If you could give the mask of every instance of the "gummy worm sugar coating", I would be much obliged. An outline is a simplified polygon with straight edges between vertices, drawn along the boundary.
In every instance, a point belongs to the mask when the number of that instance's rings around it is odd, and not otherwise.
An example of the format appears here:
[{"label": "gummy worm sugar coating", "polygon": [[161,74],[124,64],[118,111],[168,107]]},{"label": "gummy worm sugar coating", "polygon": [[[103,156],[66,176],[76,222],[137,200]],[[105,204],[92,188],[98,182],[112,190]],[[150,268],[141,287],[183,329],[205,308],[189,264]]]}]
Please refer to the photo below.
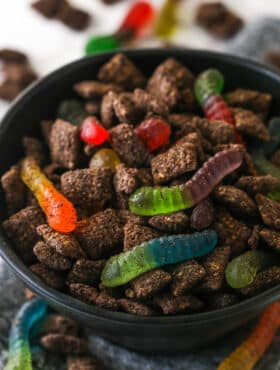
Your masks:
[{"label": "gummy worm sugar coating", "polygon": [[103,284],[108,287],[112,287],[122,285],[147,271],[160,266],[171,264],[205,255],[214,249],[217,243],[217,235],[215,231],[211,230],[207,230],[202,232],[186,235],[174,235],[151,240],[143,243],[128,251],[112,257],[108,260],[103,270],[101,278]]},{"label": "gummy worm sugar coating", "polygon": [[255,365],[262,356],[267,349],[271,343],[280,325],[280,301],[277,301],[266,309],[263,313],[256,327],[248,338],[227,358],[219,365],[218,370],[249,370],[253,369]]},{"label": "gummy worm sugar coating", "polygon": [[134,213],[138,215],[150,216],[155,215],[174,212],[189,208],[198,203],[209,195],[214,188],[222,179],[240,166],[242,162],[242,154],[238,150],[232,149],[219,152],[208,160],[196,173],[193,178],[183,185],[170,187],[144,187],[140,188],[130,197],[129,204],[130,210]]},{"label": "gummy worm sugar coating", "polygon": [[200,74],[196,80],[195,83],[194,89],[196,97],[200,105],[203,105],[206,99],[214,95],[219,94],[222,92],[224,84],[224,78],[221,72],[216,69],[208,69]]},{"label": "gummy worm sugar coating", "polygon": [[4,370],[32,370],[32,365],[31,352],[29,340],[30,332],[36,323],[37,324],[46,316],[47,306],[45,302],[39,299],[35,299],[26,303],[25,303],[19,311],[15,318],[11,328],[9,339],[9,351],[7,364],[5,365]]},{"label": "gummy worm sugar coating", "polygon": [[47,178],[36,163],[31,157],[28,157],[22,161],[21,170],[21,178],[26,185],[32,192],[37,199],[42,209],[46,215],[49,225],[56,231],[64,233],[70,233],[76,228],[77,222],[77,216],[76,211],[72,203],[56,190],[54,186]]},{"label": "gummy worm sugar coating", "polygon": [[265,254],[259,251],[255,250],[251,250],[233,259],[227,266],[225,272],[226,281],[231,287],[235,289],[242,288],[252,283],[254,280],[258,271],[263,267],[265,259]]}]

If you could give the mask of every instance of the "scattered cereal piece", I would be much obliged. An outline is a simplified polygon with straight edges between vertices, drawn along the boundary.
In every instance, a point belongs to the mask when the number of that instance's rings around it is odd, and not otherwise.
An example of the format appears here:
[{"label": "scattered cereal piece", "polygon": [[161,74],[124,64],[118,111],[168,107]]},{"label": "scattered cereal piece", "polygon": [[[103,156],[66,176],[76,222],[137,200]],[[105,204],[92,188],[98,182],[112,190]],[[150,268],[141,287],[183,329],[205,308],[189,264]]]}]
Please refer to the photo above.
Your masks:
[{"label": "scattered cereal piece", "polygon": [[154,228],[163,232],[174,233],[182,233],[186,232],[189,222],[188,216],[183,212],[175,212],[177,213],[173,213],[155,216],[151,217],[148,222],[150,226],[154,227]]},{"label": "scattered cereal piece", "polygon": [[130,222],[125,225],[124,230],[124,251],[126,251],[132,249],[136,246],[144,242],[149,241],[149,240],[158,238],[161,234],[157,231],[149,227],[133,223],[134,222]]},{"label": "scattered cereal piece", "polygon": [[239,299],[237,295],[230,293],[213,293],[209,298],[209,303],[211,308],[214,309],[219,309],[230,306],[239,302]]},{"label": "scattered cereal piece", "polygon": [[77,238],[88,255],[93,259],[99,259],[105,256],[107,256],[114,252],[116,248],[120,247],[123,240],[124,233],[123,232],[123,227],[120,223],[120,221],[115,211],[111,209],[105,209],[107,210],[97,213],[91,217],[84,220],[79,224],[75,232]]},{"label": "scattered cereal piece", "polygon": [[180,296],[194,287],[200,283],[206,275],[206,271],[204,267],[194,260],[190,260],[177,265],[176,269],[172,273],[172,280],[171,291],[174,296]]},{"label": "scattered cereal piece", "polygon": [[66,1],[63,1],[60,6],[56,15],[57,19],[58,19],[67,26],[72,29],[76,31],[82,31],[86,29],[89,25],[91,17],[90,17],[89,13],[86,12],[71,5]]},{"label": "scattered cereal piece", "polygon": [[224,205],[228,209],[234,213],[239,214],[250,216],[254,216],[256,213],[256,206],[254,202],[244,191],[237,188],[233,186],[227,185],[218,185],[215,189],[213,193],[214,198],[220,203]]},{"label": "scattered cereal piece", "polygon": [[103,82],[108,82],[116,84],[128,90],[132,90],[138,87],[142,87],[146,84],[146,79],[144,75],[140,71],[124,54],[116,54],[110,61],[103,65],[99,71],[98,76],[99,80]]},{"label": "scattered cereal piece", "polygon": [[44,283],[51,287],[51,288],[60,290],[61,289],[65,286],[65,278],[58,272],[52,270],[40,263],[35,264],[30,266],[30,270],[41,279],[42,279]]},{"label": "scattered cereal piece", "polygon": [[78,356],[69,356],[67,359],[67,370],[104,370],[104,368],[97,359],[92,357]]},{"label": "scattered cereal piece", "polygon": [[78,128],[67,122],[57,118],[52,127],[50,138],[50,152],[52,160],[63,167],[70,169],[74,169],[78,165],[80,158],[80,151],[81,147],[80,140],[80,132]]},{"label": "scattered cereal piece", "polygon": [[42,237],[47,245],[52,248],[58,253],[63,256],[74,260],[85,257],[85,254],[78,242],[73,235],[60,233],[53,230],[46,224],[42,224],[36,228],[39,235]]},{"label": "scattered cereal piece", "polygon": [[226,100],[230,106],[250,110],[263,119],[267,117],[270,107],[272,99],[271,94],[259,92],[259,91],[244,89],[239,88],[231,92],[226,95]]},{"label": "scattered cereal piece", "polygon": [[220,244],[230,246],[232,251],[232,255],[237,255],[241,253],[246,248],[248,240],[251,234],[251,230],[243,223],[239,221],[233,217],[224,209],[216,209],[216,221],[214,224],[214,228],[218,234]]},{"label": "scattered cereal piece", "polygon": [[84,354],[88,352],[88,345],[86,341],[80,338],[71,335],[59,334],[47,334],[40,339],[40,342],[44,349],[50,352],[64,354],[68,354],[75,355]]},{"label": "scattered cereal piece", "polygon": [[241,294],[245,295],[246,296],[252,296],[257,294],[280,283],[280,267],[276,266],[273,266],[269,268],[258,273],[253,283],[248,286],[244,288],[240,289]]},{"label": "scattered cereal piece", "polygon": [[81,259],[77,261],[76,261],[67,278],[68,283],[80,283],[88,285],[93,285],[99,282],[100,280],[101,273],[105,264],[106,260],[98,260],[94,261],[85,259]]},{"label": "scattered cereal piece", "polygon": [[235,184],[235,186],[243,190],[252,195],[254,195],[258,193],[261,193],[266,194],[276,189],[276,188],[279,184],[279,181],[274,177],[270,175],[266,175],[268,176],[241,176]]},{"label": "scattered cereal piece", "polygon": [[30,137],[25,137],[27,136],[23,137],[23,146],[25,151],[25,155],[28,157],[32,157],[40,167],[41,166],[46,162],[45,150],[43,145],[41,141],[36,138]]},{"label": "scattered cereal piece", "polygon": [[13,49],[9,49],[5,48],[0,50],[0,60],[4,62],[5,63],[16,63],[23,64],[28,62],[28,60],[27,56],[23,52]]},{"label": "scattered cereal piece", "polygon": [[147,306],[142,303],[136,302],[132,300],[123,298],[124,299],[119,299],[118,301],[122,310],[127,313],[136,315],[141,316],[152,316],[155,314],[154,310]]},{"label": "scattered cereal piece", "polygon": [[194,145],[190,143],[183,143],[181,144],[175,145],[165,152],[154,157],[151,162],[151,168],[153,177],[156,184],[162,184],[167,182],[175,178],[188,172],[192,172],[196,169],[198,165],[197,160],[197,153]]},{"label": "scattered cereal piece", "polygon": [[45,265],[52,270],[61,271],[69,270],[72,265],[72,261],[56,252],[49,246],[43,242],[39,240],[35,245],[33,249],[34,253],[39,261],[40,262]]},{"label": "scattered cereal piece", "polygon": [[61,4],[63,0],[40,0],[36,1],[31,5],[34,10],[38,11],[42,15],[47,18],[54,18],[57,12],[59,7]]},{"label": "scattered cereal piece", "polygon": [[9,216],[17,212],[24,207],[26,199],[26,189],[23,182],[21,181],[19,167],[18,165],[13,165],[7,172],[2,175],[1,180],[1,184],[4,191],[6,207],[7,209],[7,213]]},{"label": "scattered cereal piece", "polygon": [[11,63],[7,63],[9,64],[4,64],[3,69],[3,74],[5,74],[6,79],[9,81],[19,84],[19,86],[24,87],[30,84],[37,79],[37,75],[31,67],[31,66],[27,64]]},{"label": "scattered cereal piece", "polygon": [[23,90],[22,86],[15,82],[6,80],[0,86],[0,99],[6,100],[7,101],[11,101],[15,99],[21,92]]},{"label": "scattered cereal piece", "polygon": [[118,301],[113,297],[103,292],[99,293],[96,289],[90,286],[83,284],[79,284],[75,283],[77,284],[70,284],[69,288],[72,295],[82,300],[82,301],[96,305],[99,307],[114,311],[118,310],[119,306]]},{"label": "scattered cereal piece", "polygon": [[207,274],[203,281],[199,287],[203,291],[218,291],[222,286],[224,279],[224,275],[225,269],[229,260],[231,252],[231,248],[228,246],[223,247],[217,247],[210,255],[206,257],[204,264],[205,269]]},{"label": "scattered cereal piece", "polygon": [[278,230],[280,230],[280,202],[271,199],[267,197],[260,194],[257,194],[255,200],[256,198],[257,205],[263,221],[265,225],[270,226]]},{"label": "scattered cereal piece", "polygon": [[109,92],[111,91],[117,93],[121,92],[123,91],[122,87],[115,84],[109,83],[105,83],[93,80],[94,81],[90,81],[86,80],[88,81],[82,81],[74,85],[74,90],[82,97],[86,99],[100,99]]},{"label": "scattered cereal piece", "polygon": [[122,160],[130,167],[140,167],[147,162],[149,155],[143,143],[138,138],[134,132],[133,126],[126,124],[120,124],[110,130],[111,143],[112,147],[119,155]]},{"label": "scattered cereal piece", "polygon": [[202,201],[192,210],[192,212],[190,218],[190,226],[194,229],[199,231],[207,228],[214,222],[215,216],[213,204],[211,200],[210,199],[206,199]]},{"label": "scattered cereal piece", "polygon": [[270,136],[269,132],[267,128],[259,117],[252,112],[251,111],[239,108],[233,108],[232,111],[234,118],[236,127],[238,131],[249,136],[265,141],[270,141]]},{"label": "scattered cereal piece", "polygon": [[129,298],[136,299],[145,299],[154,295],[168,285],[171,281],[171,275],[167,272],[161,269],[155,269],[147,272],[135,279],[131,283],[131,288],[127,289],[126,294]]},{"label": "scattered cereal piece", "polygon": [[51,334],[57,333],[61,334],[77,336],[79,334],[80,330],[79,324],[75,321],[65,316],[64,316],[57,314],[49,314],[46,318],[42,324],[40,328],[40,334]]},{"label": "scattered cereal piece", "polygon": [[112,172],[109,168],[88,169],[81,169],[65,172],[61,177],[61,189],[63,193],[69,200],[73,202],[75,206],[86,208],[90,210],[93,210],[97,208],[104,207],[107,202],[112,198]]},{"label": "scattered cereal piece", "polygon": [[30,262],[33,258],[33,247],[38,240],[38,236],[36,231],[36,227],[45,222],[44,216],[39,207],[34,206],[30,206],[23,209],[15,214],[13,214],[10,218],[3,222],[2,226],[7,236],[13,243],[16,249],[22,257],[26,262]]},{"label": "scattered cereal piece", "polygon": [[203,303],[197,298],[191,295],[187,295],[175,297],[171,295],[167,294],[162,294],[164,295],[159,296],[154,299],[155,303],[161,308],[165,316],[166,315],[173,315],[181,313],[185,313],[191,311],[196,311],[200,310],[203,306]]},{"label": "scattered cereal piece", "polygon": [[280,232],[274,231],[267,228],[263,228],[259,233],[260,238],[265,241],[268,246],[269,247],[273,250],[277,252],[280,252]]},{"label": "scattered cereal piece", "polygon": [[261,226],[259,225],[255,225],[253,228],[253,230],[249,239],[248,240],[248,244],[251,248],[256,249],[259,245],[260,234]]}]

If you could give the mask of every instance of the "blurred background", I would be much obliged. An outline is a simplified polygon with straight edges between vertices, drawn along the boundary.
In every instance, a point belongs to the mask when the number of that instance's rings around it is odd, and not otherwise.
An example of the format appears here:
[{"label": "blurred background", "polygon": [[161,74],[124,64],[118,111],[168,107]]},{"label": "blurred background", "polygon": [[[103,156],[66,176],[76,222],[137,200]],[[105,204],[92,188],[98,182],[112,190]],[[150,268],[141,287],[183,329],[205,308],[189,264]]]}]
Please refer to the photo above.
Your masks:
[{"label": "blurred background", "polygon": [[[277,16],[280,16],[280,5],[279,0],[244,0],[240,1],[232,0],[222,0],[218,6],[216,2],[196,0],[151,0],[147,2],[155,7],[155,16],[152,23],[148,23],[145,32],[145,37],[136,37],[132,36],[120,45],[127,47],[181,46],[185,47],[209,49],[230,52],[237,54],[250,54],[248,49],[253,48],[253,53],[259,53],[262,48],[269,48],[270,39],[273,38],[273,50],[278,48],[277,43],[280,38],[278,34],[280,26],[277,22]],[[68,10],[61,16],[50,15],[53,4],[60,0],[13,0],[3,2],[0,6],[0,48],[12,48],[23,52],[28,56],[31,66],[39,77],[43,76],[61,66],[85,55],[85,48],[89,39],[98,35],[115,33],[131,8],[138,1],[132,0],[69,0],[69,5],[87,13],[86,19]],[[173,29],[167,35],[159,36],[155,26],[159,20],[166,22],[166,14],[168,14],[167,24],[162,26]],[[5,96],[0,87],[0,117],[4,114],[8,107]],[[211,9],[201,9],[200,5],[214,3]],[[250,38],[264,37],[266,41],[262,44]],[[261,28],[258,32],[254,31],[254,35],[250,34],[250,29],[257,26]],[[167,2],[168,12],[163,13],[163,7]],[[2,81],[8,78],[3,71],[1,75]],[[264,20],[266,32],[269,25],[269,32],[264,35]],[[241,46],[235,47],[241,37]],[[170,8],[170,4],[176,6],[175,10]],[[172,18],[173,10],[176,15]],[[221,7],[222,2],[226,7]]]}]

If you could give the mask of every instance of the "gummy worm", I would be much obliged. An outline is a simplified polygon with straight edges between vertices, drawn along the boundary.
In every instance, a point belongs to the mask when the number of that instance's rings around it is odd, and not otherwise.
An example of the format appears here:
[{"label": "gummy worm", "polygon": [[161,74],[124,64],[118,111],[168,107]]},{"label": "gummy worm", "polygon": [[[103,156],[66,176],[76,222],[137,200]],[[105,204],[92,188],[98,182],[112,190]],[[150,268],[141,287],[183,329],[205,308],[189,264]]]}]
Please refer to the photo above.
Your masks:
[{"label": "gummy worm", "polygon": [[280,300],[265,309],[256,327],[247,339],[218,366],[218,370],[251,370],[254,366],[259,360],[265,352],[271,343],[279,327],[280,323]]},{"label": "gummy worm", "polygon": [[230,262],[228,264],[225,271],[225,275],[227,283],[234,289],[242,288],[252,283],[254,280],[258,271],[263,267],[266,258],[265,254],[259,251],[255,250],[250,251],[246,252],[235,258]]},{"label": "gummy worm", "polygon": [[208,160],[196,173],[188,182],[182,185],[170,187],[142,187],[136,190],[131,196],[129,202],[130,211],[138,215],[150,216],[155,215],[174,212],[192,207],[208,196],[214,188],[222,179],[240,166],[242,162],[242,155],[237,149],[231,149],[219,152]]},{"label": "gummy worm", "polygon": [[76,228],[77,222],[77,216],[76,211],[72,203],[56,190],[54,186],[47,178],[36,163],[31,157],[28,157],[22,161],[21,172],[21,178],[37,199],[42,209],[46,215],[50,227],[59,232],[66,233],[70,233]]},{"label": "gummy worm", "polygon": [[29,338],[30,336],[30,332],[33,326],[41,321],[45,317],[47,309],[47,304],[40,299],[37,298],[32,300],[25,303],[21,308],[17,314],[13,322],[10,333],[9,338],[9,350],[8,359],[6,364],[3,370],[32,370],[32,365],[31,350]]},{"label": "gummy worm", "polygon": [[110,258],[107,262],[103,270],[101,278],[103,284],[108,287],[112,287],[122,285],[126,283],[145,272],[160,266],[171,264],[205,255],[213,250],[217,243],[217,233],[213,230],[208,230],[187,235],[174,235],[151,240],[143,243],[126,252],[117,255]]}]

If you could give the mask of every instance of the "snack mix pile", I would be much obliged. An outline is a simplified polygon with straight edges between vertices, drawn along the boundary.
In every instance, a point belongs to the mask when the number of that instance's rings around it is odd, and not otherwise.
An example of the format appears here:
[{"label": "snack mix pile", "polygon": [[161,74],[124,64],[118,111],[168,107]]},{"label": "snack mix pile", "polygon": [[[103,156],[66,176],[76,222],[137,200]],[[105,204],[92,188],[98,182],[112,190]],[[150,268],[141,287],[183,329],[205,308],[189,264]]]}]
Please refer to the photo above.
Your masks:
[{"label": "snack mix pile", "polygon": [[223,95],[223,76],[218,70],[210,69],[196,76],[177,60],[170,58],[162,62],[148,79],[125,54],[117,54],[99,69],[96,80],[82,81],[72,86],[78,98],[59,102],[57,109],[57,118],[53,121],[41,121],[42,138],[23,137],[23,145],[25,156],[2,176],[1,181],[5,196],[7,217],[2,226],[7,237],[30,270],[46,284],[94,306],[141,316],[186,314],[217,309],[232,305],[280,283],[279,249],[280,245],[280,129],[280,119],[269,117],[272,96],[266,93],[239,88]]}]

